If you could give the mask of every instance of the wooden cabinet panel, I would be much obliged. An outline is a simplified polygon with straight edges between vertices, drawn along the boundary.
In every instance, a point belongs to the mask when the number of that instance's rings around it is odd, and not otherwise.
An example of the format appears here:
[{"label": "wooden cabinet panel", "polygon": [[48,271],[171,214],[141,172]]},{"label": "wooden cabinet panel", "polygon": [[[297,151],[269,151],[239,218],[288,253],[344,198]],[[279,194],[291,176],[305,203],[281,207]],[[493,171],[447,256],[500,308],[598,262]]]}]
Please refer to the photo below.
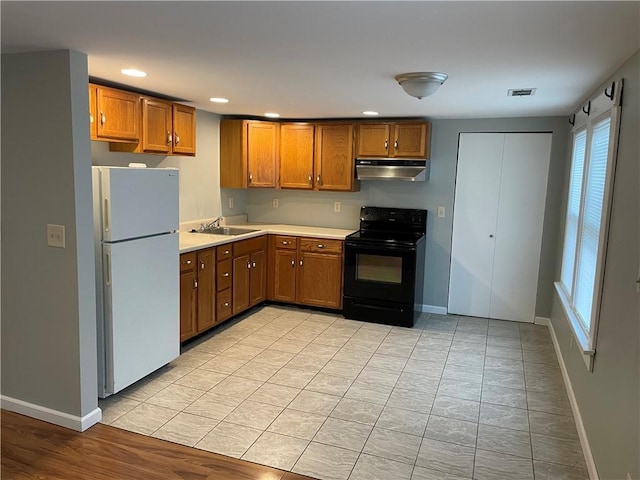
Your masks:
[{"label": "wooden cabinet panel", "polygon": [[365,123],[357,125],[357,140],[356,151],[358,157],[418,158],[428,158],[429,154],[430,122],[404,122],[393,122]]},{"label": "wooden cabinet panel", "polygon": [[250,307],[250,275],[251,267],[249,254],[239,256],[233,259],[233,280],[232,278],[233,289],[232,302],[234,315],[243,311]]},{"label": "wooden cabinet panel", "polygon": [[339,240],[324,239],[318,238],[300,238],[300,252],[306,252],[329,253],[342,254],[343,242]]},{"label": "wooden cabinet panel", "polygon": [[266,296],[266,252],[263,250],[251,254],[250,285],[249,305],[253,306],[265,300]]},{"label": "wooden cabinet panel", "polygon": [[180,268],[181,272],[188,270],[194,270],[196,261],[196,252],[185,253],[180,255]]},{"label": "wooden cabinet panel", "polygon": [[342,300],[341,296],[342,284],[342,256],[338,255],[330,255],[318,253],[308,252],[301,255],[300,259],[302,264],[298,273],[298,293],[297,298],[299,302],[303,304],[336,309],[341,307]]},{"label": "wooden cabinet panel", "polygon": [[362,124],[357,126],[358,137],[357,148],[357,156],[360,157],[374,156],[379,157],[385,157],[389,155],[389,148],[390,128],[389,124],[379,123],[381,124]]},{"label": "wooden cabinet panel", "polygon": [[274,247],[277,249],[293,249],[293,250],[297,249],[297,237],[280,235],[274,235]]},{"label": "wooden cabinet panel", "polygon": [[216,284],[218,293],[219,292],[226,289],[232,287],[232,261],[229,257],[229,259],[217,263],[217,272],[216,274],[217,280]]},{"label": "wooden cabinet panel", "polygon": [[233,253],[234,257],[245,254],[260,250],[265,250],[267,245],[267,237],[263,235],[256,237],[250,239],[234,242],[233,247]]},{"label": "wooden cabinet panel", "polygon": [[173,152],[177,154],[186,155],[195,155],[196,151],[196,109],[189,106],[178,104],[172,104],[173,128]]},{"label": "wooden cabinet panel", "polygon": [[313,189],[314,129],[314,125],[288,124],[282,124],[280,127],[280,179],[279,184],[281,188],[306,189]]},{"label": "wooden cabinet panel", "polygon": [[184,341],[192,337],[196,334],[197,295],[196,282],[196,274],[194,269],[180,272],[180,342]]},{"label": "wooden cabinet panel", "polygon": [[231,259],[233,256],[233,245],[234,244],[231,243],[227,244],[221,245],[217,247],[217,261],[221,261],[227,259]]},{"label": "wooden cabinet panel", "polygon": [[97,139],[97,88],[95,85],[89,84],[89,116],[90,134],[90,138],[93,140]]},{"label": "wooden cabinet panel", "polygon": [[134,142],[138,142],[140,138],[140,109],[139,96],[133,93],[97,86],[97,138]]},{"label": "wooden cabinet panel", "polygon": [[216,278],[215,273],[215,248],[197,251],[197,279],[198,283],[197,296],[197,332],[200,333],[212,327],[215,323],[215,296],[216,292],[215,283]]},{"label": "wooden cabinet panel", "polygon": [[424,123],[419,123],[415,124],[395,124],[393,142],[393,157],[426,158],[427,154],[427,129],[430,124]]},{"label": "wooden cabinet panel", "polygon": [[247,157],[248,187],[270,187],[275,188],[277,183],[278,137],[278,124],[269,122],[247,122]]},{"label": "wooden cabinet panel", "polygon": [[315,160],[316,190],[352,191],[354,184],[353,125],[317,125],[316,130]]},{"label": "wooden cabinet panel", "polygon": [[274,270],[273,291],[273,300],[294,303],[296,302],[296,284],[297,262],[297,255],[295,250],[281,249],[277,248],[274,253],[274,261],[273,266]]},{"label": "wooden cabinet panel", "polygon": [[149,98],[142,98],[142,135],[141,150],[145,152],[160,153],[170,153],[172,148],[172,107],[171,103]]},{"label": "wooden cabinet panel", "polygon": [[232,315],[232,289],[228,288],[218,293],[217,298],[217,302],[216,315],[217,319],[216,323],[219,323],[231,317]]}]

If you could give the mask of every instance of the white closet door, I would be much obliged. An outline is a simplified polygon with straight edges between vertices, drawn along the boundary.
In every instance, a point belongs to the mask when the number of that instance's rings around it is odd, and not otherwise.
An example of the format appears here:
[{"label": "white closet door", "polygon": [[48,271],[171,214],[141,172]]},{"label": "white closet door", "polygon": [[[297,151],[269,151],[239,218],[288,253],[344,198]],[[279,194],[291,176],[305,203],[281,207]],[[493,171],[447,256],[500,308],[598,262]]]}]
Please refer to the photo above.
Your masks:
[{"label": "white closet door", "polygon": [[510,133],[505,136],[495,242],[495,250],[489,318],[530,322],[534,320],[547,182],[552,135],[545,133]]},{"label": "white closet door", "polygon": [[464,133],[460,135],[454,206],[452,249],[448,311],[456,314],[488,317],[490,312],[491,282],[494,253],[494,239],[497,216],[504,133],[487,134]]}]

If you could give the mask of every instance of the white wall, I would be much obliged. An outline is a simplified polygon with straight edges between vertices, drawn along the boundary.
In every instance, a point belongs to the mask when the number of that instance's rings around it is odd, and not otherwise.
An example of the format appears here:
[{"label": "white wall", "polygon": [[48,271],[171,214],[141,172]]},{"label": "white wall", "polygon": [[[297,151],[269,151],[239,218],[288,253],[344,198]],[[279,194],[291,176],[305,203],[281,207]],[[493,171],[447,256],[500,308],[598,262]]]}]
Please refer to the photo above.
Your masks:
[{"label": "white wall", "polygon": [[[55,418],[64,417],[77,427],[80,418],[92,414],[99,420],[97,405],[96,334],[90,150],[88,122],[87,61],[86,55],[71,51],[2,55],[2,287],[2,380],[1,389],[4,409],[22,405],[33,415],[41,418],[47,408]],[[47,247],[46,224],[64,225],[66,232],[66,249]]]}]

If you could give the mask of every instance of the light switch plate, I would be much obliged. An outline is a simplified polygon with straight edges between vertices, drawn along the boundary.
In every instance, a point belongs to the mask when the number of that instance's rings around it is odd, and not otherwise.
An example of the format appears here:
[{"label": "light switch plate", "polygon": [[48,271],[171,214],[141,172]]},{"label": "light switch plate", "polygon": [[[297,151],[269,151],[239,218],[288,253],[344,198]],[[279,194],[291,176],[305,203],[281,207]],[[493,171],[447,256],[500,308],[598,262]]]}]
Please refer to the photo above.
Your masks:
[{"label": "light switch plate", "polygon": [[279,200],[278,198],[274,198],[272,202],[273,209],[274,208],[278,208],[279,206]]},{"label": "light switch plate", "polygon": [[47,245],[52,247],[61,248],[65,248],[65,227],[62,225],[47,224]]},{"label": "light switch plate", "polygon": [[335,213],[339,213],[341,210],[341,202],[334,202],[334,207],[333,209]]},{"label": "light switch plate", "polygon": [[437,209],[437,214],[438,218],[444,218],[445,216],[445,207],[441,206],[440,205]]}]

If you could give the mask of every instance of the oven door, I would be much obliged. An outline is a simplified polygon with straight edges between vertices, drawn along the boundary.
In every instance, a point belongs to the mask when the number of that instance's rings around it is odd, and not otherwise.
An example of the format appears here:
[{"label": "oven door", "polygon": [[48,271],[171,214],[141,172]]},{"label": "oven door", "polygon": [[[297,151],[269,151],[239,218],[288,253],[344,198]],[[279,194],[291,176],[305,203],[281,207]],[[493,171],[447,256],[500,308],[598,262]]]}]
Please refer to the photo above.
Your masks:
[{"label": "oven door", "polygon": [[363,299],[372,299],[405,304],[414,304],[415,295],[416,248],[408,246],[394,247],[382,244],[365,244],[347,241],[345,245],[344,284],[344,295],[349,297]]}]

